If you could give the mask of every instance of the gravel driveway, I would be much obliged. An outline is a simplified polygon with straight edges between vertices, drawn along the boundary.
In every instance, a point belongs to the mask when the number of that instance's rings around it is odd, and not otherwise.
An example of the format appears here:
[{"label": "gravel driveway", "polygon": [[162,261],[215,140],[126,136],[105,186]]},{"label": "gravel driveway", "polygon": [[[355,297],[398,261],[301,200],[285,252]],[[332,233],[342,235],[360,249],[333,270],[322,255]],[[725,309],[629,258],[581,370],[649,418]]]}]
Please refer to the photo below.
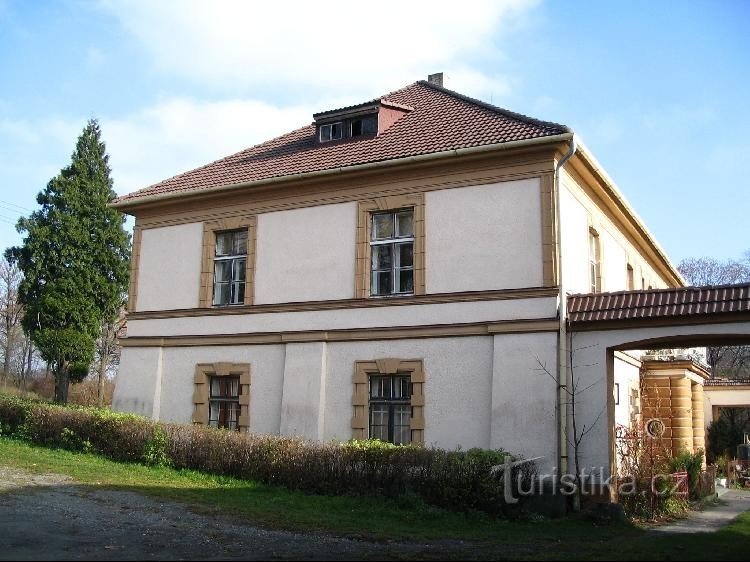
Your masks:
[{"label": "gravel driveway", "polygon": [[368,559],[441,558],[454,551],[461,556],[471,555],[472,546],[458,541],[447,541],[428,544],[376,543],[315,534],[303,534],[263,529],[237,520],[198,513],[185,504],[167,500],[163,501],[131,492],[116,491],[76,485],[65,475],[36,475],[15,469],[0,467],[0,560],[155,559],[311,559]]}]

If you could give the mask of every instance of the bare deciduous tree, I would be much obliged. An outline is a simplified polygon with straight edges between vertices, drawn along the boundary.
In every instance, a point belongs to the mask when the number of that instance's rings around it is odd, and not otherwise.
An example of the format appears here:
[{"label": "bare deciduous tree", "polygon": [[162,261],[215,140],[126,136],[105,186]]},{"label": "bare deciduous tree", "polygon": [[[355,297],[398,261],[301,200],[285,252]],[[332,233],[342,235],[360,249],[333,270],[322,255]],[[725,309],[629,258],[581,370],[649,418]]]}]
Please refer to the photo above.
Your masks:
[{"label": "bare deciduous tree", "polygon": [[[750,282],[750,250],[747,250],[741,260],[729,260],[723,261],[708,257],[698,258],[688,258],[679,263],[678,269],[688,283],[695,286],[735,284]],[[706,348],[706,360],[715,376],[719,376],[731,378],[750,378],[750,346],[716,346]]]},{"label": "bare deciduous tree", "polygon": [[577,409],[577,404],[582,395],[600,383],[602,379],[600,378],[588,384],[583,384],[580,377],[575,374],[576,367],[586,367],[591,365],[575,365],[574,360],[575,349],[573,343],[573,335],[569,339],[568,364],[571,374],[569,385],[558,382],[557,375],[548,369],[546,364],[537,357],[536,359],[539,366],[538,370],[552,379],[563,392],[568,410],[568,419],[570,423],[572,432],[566,432],[567,443],[573,450],[576,489],[574,510],[579,510],[581,505],[583,490],[581,460],[581,447],[586,438],[595,428],[604,414],[605,408],[601,409],[597,415],[588,423],[581,421]]},{"label": "bare deciduous tree", "polygon": [[104,407],[104,401],[105,381],[108,375],[111,376],[119,364],[120,353],[121,349],[118,340],[124,328],[126,322],[125,311],[124,304],[117,318],[112,320],[106,319],[102,322],[100,335],[96,342],[96,347],[95,362],[97,366],[98,387],[97,396],[98,407]]},{"label": "bare deciduous tree", "polygon": [[2,374],[3,385],[6,385],[11,372],[12,360],[16,346],[23,337],[20,324],[24,310],[18,301],[18,288],[22,278],[21,274],[17,267],[3,258],[0,262],[0,336],[2,340],[3,357]]}]

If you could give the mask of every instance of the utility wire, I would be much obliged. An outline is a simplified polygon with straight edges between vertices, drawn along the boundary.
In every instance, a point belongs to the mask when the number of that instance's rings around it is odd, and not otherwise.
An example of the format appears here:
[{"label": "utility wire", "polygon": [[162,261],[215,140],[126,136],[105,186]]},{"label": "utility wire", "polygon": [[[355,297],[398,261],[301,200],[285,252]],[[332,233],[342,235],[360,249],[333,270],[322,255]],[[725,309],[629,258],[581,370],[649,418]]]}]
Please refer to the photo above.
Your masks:
[{"label": "utility wire", "polygon": [[14,207],[22,211],[30,212],[33,211],[32,209],[6,201],[2,200],[0,200],[0,206],[5,207]]}]

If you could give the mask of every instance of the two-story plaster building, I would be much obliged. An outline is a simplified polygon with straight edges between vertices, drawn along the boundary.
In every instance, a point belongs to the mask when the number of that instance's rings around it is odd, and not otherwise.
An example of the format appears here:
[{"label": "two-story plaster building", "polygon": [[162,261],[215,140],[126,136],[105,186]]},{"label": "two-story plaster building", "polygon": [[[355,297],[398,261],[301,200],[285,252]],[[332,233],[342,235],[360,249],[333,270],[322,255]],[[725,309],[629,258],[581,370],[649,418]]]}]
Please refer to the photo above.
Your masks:
[{"label": "two-story plaster building", "polygon": [[[293,435],[322,440],[371,437],[452,447],[502,448],[530,456],[544,456],[547,467],[556,464],[560,449],[559,345],[566,294],[682,286],[681,277],[601,167],[566,127],[513,113],[446,90],[437,81],[416,83],[369,102],[315,114],[313,124],[118,199],[114,206],[136,217],[128,324],[113,407],[167,421],[218,425],[254,432]],[[615,358],[615,382],[623,398],[638,386],[639,360],[619,352]],[[595,396],[604,404],[610,400],[604,382]],[[627,424],[631,412],[617,408],[617,420]]]}]

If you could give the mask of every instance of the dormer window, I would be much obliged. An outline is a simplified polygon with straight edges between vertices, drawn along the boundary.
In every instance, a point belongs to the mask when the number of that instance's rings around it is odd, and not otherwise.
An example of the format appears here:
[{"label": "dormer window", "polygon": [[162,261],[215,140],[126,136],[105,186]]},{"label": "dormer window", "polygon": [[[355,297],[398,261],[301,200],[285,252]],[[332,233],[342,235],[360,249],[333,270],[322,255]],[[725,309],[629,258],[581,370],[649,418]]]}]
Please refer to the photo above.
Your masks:
[{"label": "dormer window", "polygon": [[354,106],[314,114],[315,134],[318,143],[326,143],[334,141],[342,141],[358,139],[369,139],[381,134],[393,125],[401,118],[413,110],[412,107],[381,99]]},{"label": "dormer window", "polygon": [[376,134],[377,132],[377,115],[371,115],[353,119],[350,122],[350,136],[353,137]]},{"label": "dormer window", "polygon": [[334,140],[338,140],[342,138],[343,132],[343,127],[342,122],[336,122],[334,123],[326,124],[320,126],[320,142],[326,142]]}]

